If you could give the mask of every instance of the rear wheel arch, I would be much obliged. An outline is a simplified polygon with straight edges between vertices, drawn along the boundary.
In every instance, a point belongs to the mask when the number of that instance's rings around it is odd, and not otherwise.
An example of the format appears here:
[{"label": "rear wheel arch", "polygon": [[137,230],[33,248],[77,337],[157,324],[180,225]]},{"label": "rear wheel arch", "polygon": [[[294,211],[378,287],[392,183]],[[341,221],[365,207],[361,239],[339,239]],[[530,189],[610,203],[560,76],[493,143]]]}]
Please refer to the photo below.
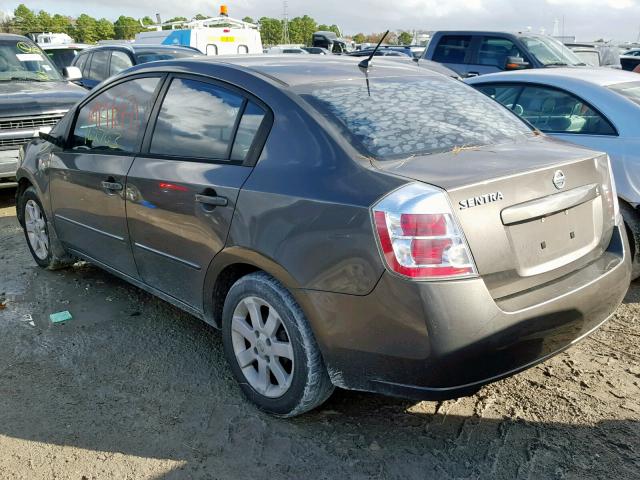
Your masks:
[{"label": "rear wheel arch", "polygon": [[217,254],[211,263],[205,277],[203,292],[203,307],[205,321],[217,328],[222,328],[222,313],[226,296],[233,284],[241,278],[252,273],[262,271],[278,280],[292,295],[305,311],[306,310],[295,292],[300,286],[296,280],[282,267],[272,260],[258,252],[241,247],[230,247]]},{"label": "rear wheel arch", "polygon": [[632,280],[640,276],[640,252],[638,251],[640,248],[640,211],[632,206],[621,198],[619,198],[620,210],[623,217],[627,235],[631,252],[632,262],[633,267],[632,274]]}]

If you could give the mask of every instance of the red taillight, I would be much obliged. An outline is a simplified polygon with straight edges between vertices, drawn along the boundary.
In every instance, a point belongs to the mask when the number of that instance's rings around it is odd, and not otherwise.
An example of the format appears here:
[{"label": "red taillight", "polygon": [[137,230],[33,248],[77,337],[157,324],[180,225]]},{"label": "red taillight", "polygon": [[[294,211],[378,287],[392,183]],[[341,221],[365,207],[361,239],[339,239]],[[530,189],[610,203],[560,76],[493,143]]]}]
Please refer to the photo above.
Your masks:
[{"label": "red taillight", "polygon": [[444,215],[438,214],[401,214],[401,224],[404,235],[409,236],[440,236],[446,234],[446,221]]},{"label": "red taillight", "polygon": [[476,272],[467,244],[458,226],[444,193],[434,187],[418,184],[410,184],[386,197],[373,208],[374,221],[384,259],[389,269],[399,274],[416,279],[424,279],[461,277],[475,274]]}]

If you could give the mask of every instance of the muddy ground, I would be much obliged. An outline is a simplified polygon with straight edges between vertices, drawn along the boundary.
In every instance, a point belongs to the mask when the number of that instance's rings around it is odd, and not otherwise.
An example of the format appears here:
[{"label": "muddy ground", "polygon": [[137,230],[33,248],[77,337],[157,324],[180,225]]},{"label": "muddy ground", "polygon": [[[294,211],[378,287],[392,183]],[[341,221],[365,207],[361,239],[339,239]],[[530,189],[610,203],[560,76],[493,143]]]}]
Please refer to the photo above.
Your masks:
[{"label": "muddy ground", "polygon": [[[0,478],[120,479],[227,478],[370,478],[615,479],[640,478],[640,283],[634,283],[614,318],[591,337],[566,352],[529,371],[487,387],[474,396],[453,401],[416,403],[369,394],[338,391],[321,409],[294,420],[277,420],[255,410],[242,396],[225,363],[218,332],[189,315],[90,265],[57,272],[39,270],[31,259],[12,207],[12,192],[0,190],[0,293],[8,302],[0,314]],[[64,325],[50,325],[49,313],[69,309],[75,318]]]}]

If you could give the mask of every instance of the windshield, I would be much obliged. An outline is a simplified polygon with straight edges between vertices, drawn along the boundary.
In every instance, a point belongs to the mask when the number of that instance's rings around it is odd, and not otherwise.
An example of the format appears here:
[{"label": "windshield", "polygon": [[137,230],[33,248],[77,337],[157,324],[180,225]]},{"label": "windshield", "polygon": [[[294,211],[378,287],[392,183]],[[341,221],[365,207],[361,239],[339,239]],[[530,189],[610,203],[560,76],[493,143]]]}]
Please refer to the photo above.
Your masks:
[{"label": "windshield", "polygon": [[620,84],[610,85],[608,88],[633,101],[636,103],[640,104],[640,82],[629,82]]},{"label": "windshield", "polygon": [[323,83],[299,86],[296,91],[321,113],[335,124],[357,149],[366,154],[382,160],[449,151],[459,148],[502,143],[533,134],[532,130],[522,121],[496,102],[462,83],[449,78],[428,76],[374,78],[370,80],[370,96],[363,76],[339,83]]},{"label": "windshield", "polygon": [[136,56],[139,63],[145,63],[154,61],[167,60],[197,56],[202,56],[201,52],[194,50],[172,50],[164,49],[155,51],[148,50],[136,51]]},{"label": "windshield", "polygon": [[524,36],[519,38],[526,46],[529,51],[545,66],[584,66],[585,64],[574,52],[557,40],[550,37],[542,36],[530,37]]},{"label": "windshield", "polygon": [[43,82],[52,81],[61,81],[62,78],[54,66],[40,48],[30,41],[26,39],[24,40],[0,40],[0,81],[39,81]]},{"label": "windshield", "polygon": [[583,50],[585,51],[577,51],[573,52],[581,59],[581,61],[590,66],[600,67],[600,54],[596,51],[589,51]]},{"label": "windshield", "polygon": [[72,65],[73,61],[78,54],[82,50],[80,49],[63,48],[65,49],[46,50],[45,52],[49,59],[57,66],[59,70]]}]

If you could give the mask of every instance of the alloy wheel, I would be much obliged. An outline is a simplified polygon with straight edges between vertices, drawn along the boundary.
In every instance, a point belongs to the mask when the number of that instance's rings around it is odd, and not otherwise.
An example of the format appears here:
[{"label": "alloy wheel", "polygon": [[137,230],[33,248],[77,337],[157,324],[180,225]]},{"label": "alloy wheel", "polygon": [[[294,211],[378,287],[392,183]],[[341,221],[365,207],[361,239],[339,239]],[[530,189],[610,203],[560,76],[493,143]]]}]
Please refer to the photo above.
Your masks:
[{"label": "alloy wheel", "polygon": [[49,240],[46,228],[46,221],[38,203],[30,199],[25,206],[25,226],[30,245],[37,258],[43,261],[47,259],[49,252]]},{"label": "alloy wheel", "polygon": [[249,385],[260,394],[266,397],[275,398],[284,395],[291,385],[294,372],[294,353],[289,334],[278,312],[267,302],[260,298],[252,296],[243,298],[235,308],[231,323],[231,331],[233,348],[236,359]]}]

